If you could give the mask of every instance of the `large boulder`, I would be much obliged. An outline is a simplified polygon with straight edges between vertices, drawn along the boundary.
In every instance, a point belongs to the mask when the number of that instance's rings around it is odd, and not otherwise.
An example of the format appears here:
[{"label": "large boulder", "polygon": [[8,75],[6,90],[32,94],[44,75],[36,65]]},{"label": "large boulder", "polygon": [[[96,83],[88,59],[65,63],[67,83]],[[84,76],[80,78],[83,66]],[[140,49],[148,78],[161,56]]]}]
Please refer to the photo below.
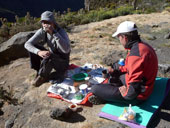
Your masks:
[{"label": "large boulder", "polygon": [[32,32],[21,32],[15,35],[5,42],[4,41],[1,45],[0,43],[0,59],[1,57],[0,66],[1,66],[8,63],[12,60],[22,57],[24,57],[28,56],[28,54],[25,48],[24,47],[25,42],[36,32],[34,31],[30,31]]},{"label": "large boulder", "polygon": [[107,65],[108,66],[109,66],[114,63],[116,62],[121,58],[126,58],[126,52],[124,51],[115,51],[117,50],[110,52],[110,54],[105,56],[104,58],[103,56],[103,63]]},{"label": "large boulder", "polygon": [[170,64],[159,64],[158,66],[159,72],[165,75],[165,74],[170,72]]}]

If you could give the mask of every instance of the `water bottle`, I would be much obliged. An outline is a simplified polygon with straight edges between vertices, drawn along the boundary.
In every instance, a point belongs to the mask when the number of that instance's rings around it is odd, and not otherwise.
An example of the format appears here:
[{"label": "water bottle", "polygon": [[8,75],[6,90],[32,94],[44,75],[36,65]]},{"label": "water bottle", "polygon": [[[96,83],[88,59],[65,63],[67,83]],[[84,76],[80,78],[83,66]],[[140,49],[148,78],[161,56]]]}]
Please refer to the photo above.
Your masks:
[{"label": "water bottle", "polygon": [[119,65],[124,66],[125,64],[124,60],[125,59],[121,58],[118,63]]}]

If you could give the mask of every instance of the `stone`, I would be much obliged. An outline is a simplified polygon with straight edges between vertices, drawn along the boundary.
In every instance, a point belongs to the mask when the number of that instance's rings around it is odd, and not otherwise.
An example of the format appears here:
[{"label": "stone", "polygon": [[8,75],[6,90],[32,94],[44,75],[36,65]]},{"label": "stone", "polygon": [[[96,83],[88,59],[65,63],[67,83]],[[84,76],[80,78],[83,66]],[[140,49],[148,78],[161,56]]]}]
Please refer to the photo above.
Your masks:
[{"label": "stone", "polygon": [[166,39],[170,39],[170,32],[163,37]]},{"label": "stone", "polygon": [[158,68],[161,73],[166,74],[168,72],[170,72],[170,64],[158,64]]},{"label": "stone", "polygon": [[24,47],[25,42],[35,33],[35,31],[32,31],[28,32],[20,32],[12,37],[8,40],[7,41],[0,44],[0,56],[1,60],[0,62],[0,66],[5,64],[11,61],[12,60],[13,60],[23,57],[27,57],[28,55],[27,51]]}]

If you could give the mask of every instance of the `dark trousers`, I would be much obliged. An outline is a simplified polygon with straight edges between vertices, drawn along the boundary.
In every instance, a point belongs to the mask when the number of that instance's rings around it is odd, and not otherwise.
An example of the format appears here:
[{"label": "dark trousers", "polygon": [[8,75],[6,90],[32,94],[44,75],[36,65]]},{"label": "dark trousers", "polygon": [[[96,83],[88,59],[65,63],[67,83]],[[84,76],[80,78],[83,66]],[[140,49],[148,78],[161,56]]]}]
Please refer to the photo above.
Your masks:
[{"label": "dark trousers", "polygon": [[[63,76],[65,72],[68,68],[69,64],[69,60],[67,59],[62,58],[60,55],[54,54],[53,53],[48,57],[44,59],[35,54],[29,52],[30,60],[30,64],[32,69],[36,70],[38,74],[39,75],[43,77],[49,77],[50,74],[53,68],[55,69],[57,74],[61,76]],[[40,46],[35,46],[41,50],[47,50],[44,47]]]},{"label": "dark trousers", "polygon": [[119,90],[119,87],[123,85],[125,85],[125,74],[123,75],[118,76],[120,77],[115,77],[112,79],[112,83],[102,84],[92,85],[91,91],[93,94],[106,101],[111,102],[119,103],[124,104],[130,104],[135,105],[140,103],[143,102],[136,99],[132,100],[125,100],[122,96]]}]

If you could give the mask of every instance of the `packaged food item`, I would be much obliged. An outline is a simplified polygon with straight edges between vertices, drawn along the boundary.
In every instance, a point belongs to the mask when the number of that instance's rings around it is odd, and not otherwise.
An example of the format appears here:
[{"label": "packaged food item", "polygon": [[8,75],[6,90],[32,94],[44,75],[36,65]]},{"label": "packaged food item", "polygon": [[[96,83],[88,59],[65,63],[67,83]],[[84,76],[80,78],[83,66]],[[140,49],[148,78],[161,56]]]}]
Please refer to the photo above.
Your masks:
[{"label": "packaged food item", "polygon": [[57,91],[59,95],[63,95],[64,93],[64,89],[61,88],[60,87]]},{"label": "packaged food item", "polygon": [[127,120],[131,122],[135,121],[135,118],[136,114],[134,110],[132,108],[130,103],[128,110],[128,116]]},{"label": "packaged food item", "polygon": [[62,96],[65,98],[67,98],[70,93],[69,89],[68,91],[67,89]]},{"label": "packaged food item", "polygon": [[74,96],[74,98],[78,100],[82,100],[84,97],[84,96],[81,92],[77,92]]},{"label": "packaged food item", "polygon": [[120,115],[118,119],[121,120],[127,121],[128,116],[127,109],[125,107],[124,110],[122,114]]},{"label": "packaged food item", "polygon": [[135,122],[135,118],[136,114],[134,110],[132,108],[130,103],[128,109],[124,108],[124,110],[122,114],[120,115],[118,119],[131,122]]}]

